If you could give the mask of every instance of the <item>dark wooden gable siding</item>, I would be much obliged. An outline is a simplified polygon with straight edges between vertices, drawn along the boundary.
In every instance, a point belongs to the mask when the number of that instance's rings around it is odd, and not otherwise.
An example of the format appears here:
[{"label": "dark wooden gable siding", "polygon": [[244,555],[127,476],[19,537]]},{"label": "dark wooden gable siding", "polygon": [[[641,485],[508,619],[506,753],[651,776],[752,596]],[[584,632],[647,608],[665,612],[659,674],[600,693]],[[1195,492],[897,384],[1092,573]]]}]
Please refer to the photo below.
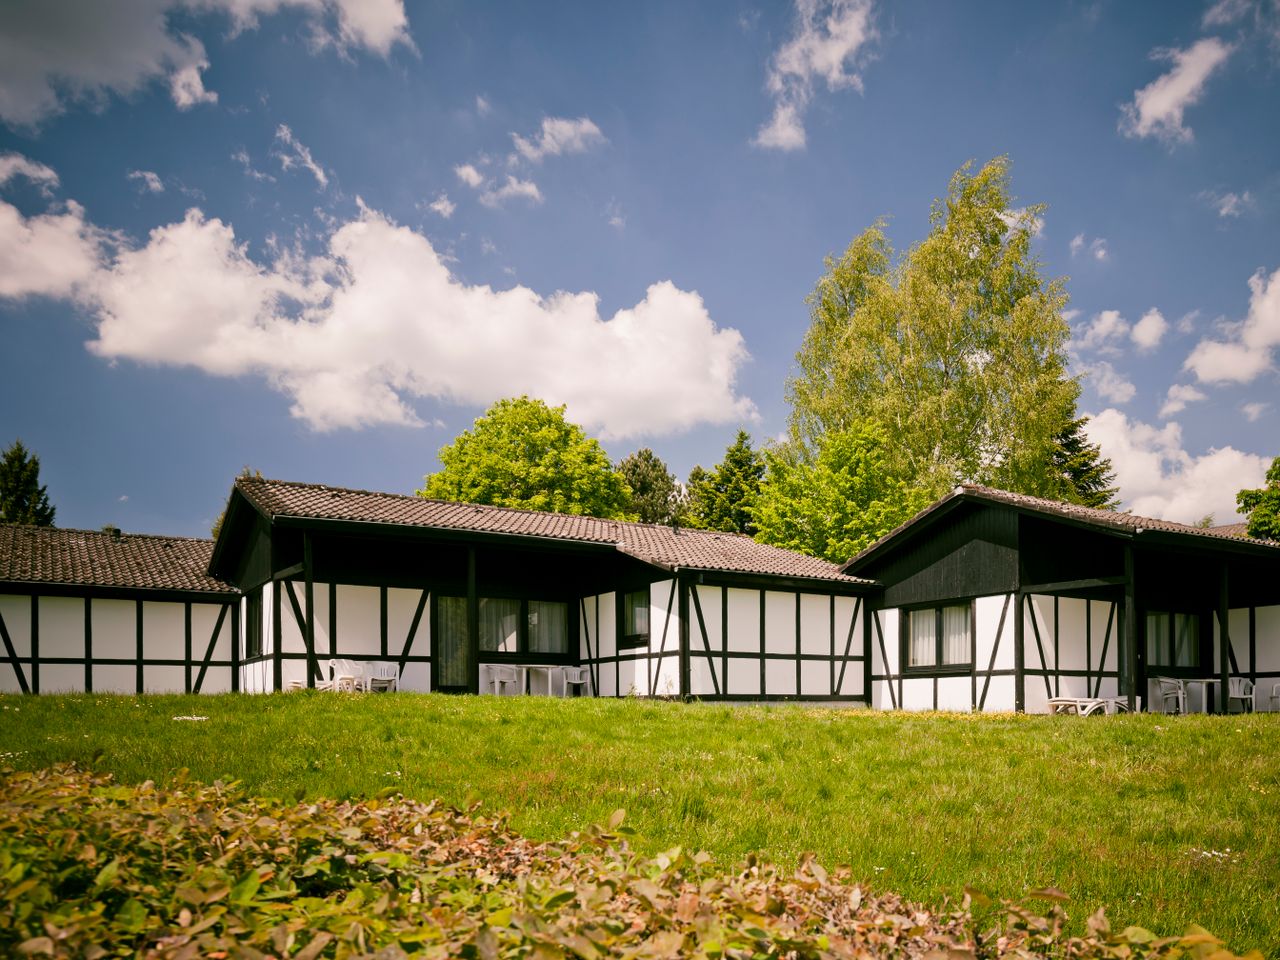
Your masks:
[{"label": "dark wooden gable siding", "polygon": [[1018,587],[1018,539],[1017,516],[1013,510],[1001,506],[965,505],[918,536],[909,536],[909,541],[879,562],[858,571],[858,575],[879,580],[885,584],[882,606],[890,607],[1010,592]]},{"label": "dark wooden gable siding", "polygon": [[1021,561],[1020,577],[1022,586],[1040,585],[1081,580],[1124,577],[1124,545],[1128,539],[1108,532],[1071,525],[1060,520],[1024,514],[1018,518]]}]

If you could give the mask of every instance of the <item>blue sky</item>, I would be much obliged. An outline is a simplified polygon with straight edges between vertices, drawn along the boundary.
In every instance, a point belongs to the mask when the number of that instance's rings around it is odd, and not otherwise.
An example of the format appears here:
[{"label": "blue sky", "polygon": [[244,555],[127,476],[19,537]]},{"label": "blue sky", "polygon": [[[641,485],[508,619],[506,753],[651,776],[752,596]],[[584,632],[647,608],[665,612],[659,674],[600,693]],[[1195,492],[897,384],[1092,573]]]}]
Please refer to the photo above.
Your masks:
[{"label": "blue sky", "polygon": [[695,463],[713,465],[741,426],[762,442],[786,428],[785,382],[808,321],[804,300],[831,255],[882,214],[899,250],[924,236],[930,204],[960,164],[1008,154],[1018,203],[1049,205],[1034,246],[1048,276],[1069,276],[1072,361],[1093,435],[1116,464],[1125,505],[1141,514],[1231,522],[1235,490],[1259,483],[1277,443],[1280,396],[1280,2],[987,4],[887,3],[403,4],[398,0],[64,0],[8,3],[0,11],[0,324],[6,349],[0,387],[0,444],[18,437],[38,453],[60,525],[202,535],[244,464],[273,477],[409,492],[437,465],[435,453],[498,397],[525,392],[562,404],[618,458],[647,444],[682,478]]}]

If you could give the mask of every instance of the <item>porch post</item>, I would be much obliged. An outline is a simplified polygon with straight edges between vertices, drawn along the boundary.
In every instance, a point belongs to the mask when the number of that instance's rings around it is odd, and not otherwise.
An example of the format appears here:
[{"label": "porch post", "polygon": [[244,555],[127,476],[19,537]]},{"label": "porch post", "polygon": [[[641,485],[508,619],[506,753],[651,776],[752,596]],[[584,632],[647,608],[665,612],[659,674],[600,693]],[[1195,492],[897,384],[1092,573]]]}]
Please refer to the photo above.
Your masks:
[{"label": "porch post", "polygon": [[1025,712],[1025,655],[1024,632],[1024,606],[1025,596],[1019,589],[1015,594],[1014,640],[1015,680],[1015,711],[1019,713]]},{"label": "porch post", "polygon": [[303,536],[304,607],[304,642],[308,658],[306,667],[308,688],[315,689],[315,674],[312,668],[319,669],[315,659],[314,612],[314,581],[311,537],[309,532],[304,531]]},{"label": "porch post", "polygon": [[1221,700],[1218,711],[1225,715],[1229,709],[1228,689],[1230,669],[1229,602],[1229,574],[1227,565],[1224,561],[1220,568],[1219,587],[1217,605],[1217,616],[1219,628],[1219,647],[1221,690]]},{"label": "porch post", "polygon": [[679,638],[680,695],[683,700],[688,700],[690,696],[690,657],[689,588],[684,574],[677,574],[678,590]]},{"label": "porch post", "polygon": [[1135,566],[1132,545],[1126,544],[1124,550],[1124,562],[1125,580],[1121,630],[1124,642],[1121,654],[1125,659],[1127,681],[1125,694],[1129,711],[1134,713],[1137,708],[1136,698],[1137,676],[1137,648],[1135,578]]},{"label": "porch post", "polygon": [[477,578],[477,561],[475,546],[468,546],[467,553],[467,612],[468,682],[469,691],[474,694],[479,693],[479,620]]}]

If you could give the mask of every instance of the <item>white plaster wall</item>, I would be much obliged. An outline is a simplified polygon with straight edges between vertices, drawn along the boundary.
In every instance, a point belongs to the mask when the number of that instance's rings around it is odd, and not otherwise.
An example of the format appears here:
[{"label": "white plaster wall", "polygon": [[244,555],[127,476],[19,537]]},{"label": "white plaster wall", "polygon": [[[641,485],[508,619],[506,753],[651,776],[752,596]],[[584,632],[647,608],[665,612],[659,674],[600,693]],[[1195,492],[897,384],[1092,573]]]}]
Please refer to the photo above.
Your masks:
[{"label": "white plaster wall", "polygon": [[[896,674],[900,667],[899,630],[900,612],[896,607],[875,612],[876,621],[873,625],[871,642],[874,651],[873,672],[877,674]],[[881,640],[883,640],[883,647],[887,661],[881,655]],[[879,630],[875,629],[878,622]]]},{"label": "white plaster wall", "polygon": [[705,656],[691,655],[690,660],[690,694],[694,696],[710,696],[716,692],[713,684],[712,675],[713,667],[717,672],[717,682],[720,661],[718,657],[713,660]]},{"label": "white plaster wall", "polygon": [[[1058,631],[1057,636],[1058,658],[1057,668],[1067,670],[1083,670],[1092,668],[1087,662],[1088,651],[1086,641],[1086,609],[1089,601],[1081,599],[1063,597],[1058,599]],[[1066,693],[1064,688],[1063,695],[1075,695]],[[1063,683],[1070,679],[1063,677]]]},{"label": "white plaster wall", "polygon": [[[30,656],[30,620],[31,600],[29,596],[19,595],[0,595],[0,614],[3,618],[17,657]],[[0,677],[0,683],[5,682]]]},{"label": "white plaster wall", "polygon": [[[201,688],[201,693],[212,694],[230,692],[232,687],[231,683],[232,671],[231,667],[215,667],[211,666],[206,671]],[[192,676],[193,685],[198,675],[198,667],[193,669]]]},{"label": "white plaster wall", "polygon": [[911,711],[933,710],[933,678],[905,678],[902,683],[902,701],[899,708]]},{"label": "white plaster wall", "polygon": [[[192,657],[198,672],[198,665],[204,658],[209,648],[209,641],[218,622],[218,618],[221,608],[212,604],[192,603]],[[223,621],[214,645],[211,661],[229,661],[231,657],[232,618],[230,612]],[[99,656],[99,635],[96,623],[93,637],[95,656]],[[95,600],[93,604],[95,620],[100,601]],[[208,684],[211,667],[206,671],[205,686]],[[192,680],[194,684],[196,674],[193,673]]]},{"label": "white plaster wall", "polygon": [[[789,659],[770,659],[765,661],[765,678],[766,694],[772,696],[793,696],[797,694],[796,681],[796,665],[795,658]],[[792,611],[792,637],[794,637],[794,605]]]},{"label": "white plaster wall", "polygon": [[79,692],[84,690],[84,666],[80,664],[60,664],[42,663],[40,669],[40,693],[56,693]]},{"label": "white plaster wall", "polygon": [[[1024,709],[1026,713],[1047,713],[1049,695],[1046,690],[1044,677],[1037,675],[1026,675],[1024,679]],[[1052,684],[1052,677],[1049,682]]]},{"label": "white plaster wall", "polygon": [[654,681],[653,688],[655,696],[679,696],[679,656],[668,654],[653,661],[651,669],[654,673]]},{"label": "white plaster wall", "polygon": [[[1252,668],[1249,655],[1249,608],[1228,610],[1228,620],[1230,644],[1240,674],[1248,674]],[[1216,663],[1216,652],[1220,634],[1221,633],[1216,615],[1212,617],[1214,650]]]},{"label": "white plaster wall", "polygon": [[760,695],[760,672],[758,659],[741,659],[729,658],[728,663],[728,688],[732,695],[741,697],[756,696]]},{"label": "white plaster wall", "polygon": [[[302,630],[294,611],[287,584],[281,581],[280,588],[281,648],[284,653],[296,654],[305,653]],[[305,595],[302,583],[298,582],[293,585],[299,606],[305,617]]]},{"label": "white plaster wall", "polygon": [[598,656],[614,656],[618,651],[616,640],[616,596],[612,591],[598,596],[599,627],[598,648]]},{"label": "white plaster wall", "polygon": [[430,688],[430,664],[423,662],[411,662],[405,664],[399,682],[401,690],[412,692],[428,692]]},{"label": "white plaster wall", "polygon": [[109,693],[132,694],[136,692],[136,678],[135,667],[131,665],[99,665],[94,667],[93,681],[95,692]]},{"label": "white plaster wall", "polygon": [[[387,659],[398,659],[404,648],[422,592],[421,590],[398,588],[388,588],[388,622]],[[427,623],[429,619],[429,608],[425,608],[414,639],[411,653],[424,655],[429,651]],[[380,656],[380,626],[375,619],[372,634],[372,649],[367,651],[368,655]],[[349,649],[345,637],[339,632],[339,649],[344,655]],[[360,646],[370,646],[365,642]]]},{"label": "white plaster wall", "polygon": [[617,674],[618,693],[623,696],[630,696],[647,695],[647,664],[644,660],[626,659],[619,662]]},{"label": "white plaster wall", "polygon": [[[1100,665],[1103,672],[1113,672],[1117,670],[1118,663],[1119,631],[1119,611],[1112,612],[1115,604],[1103,601],[1090,601],[1090,613],[1095,665],[1102,657]],[[1108,623],[1110,619],[1110,635],[1108,636]],[[1105,643],[1105,656],[1102,654]]]},{"label": "white plaster wall", "polygon": [[[136,603],[129,600],[104,600],[95,598],[91,605],[92,645],[94,658],[136,659]],[[99,688],[99,671],[103,668],[99,667],[95,669],[94,681],[95,691]],[[134,679],[130,675],[128,692],[134,692]],[[204,631],[206,640],[210,631]],[[226,649],[229,659],[229,644]],[[229,634],[229,621],[226,629]]]},{"label": "white plaster wall", "polygon": [[806,661],[801,661],[801,694],[816,696],[830,696],[832,691],[831,663],[827,661]]},{"label": "white plaster wall", "polygon": [[[728,650],[742,652],[760,652],[760,607],[758,591],[735,588],[728,589]],[[759,685],[757,675],[756,688],[757,694]]]},{"label": "white plaster wall", "polygon": [[[829,596],[801,593],[800,600],[801,653],[830,656],[832,652],[831,601]],[[829,694],[830,683],[828,679],[827,688]],[[802,686],[804,681],[802,673]]]},{"label": "white plaster wall", "polygon": [[696,591],[702,614],[701,626],[695,609],[691,609],[691,631],[690,635],[691,651],[706,651],[707,647],[703,645],[701,627],[705,626],[707,644],[712,652],[718,652],[723,648],[722,625],[722,605],[721,588],[712,586],[696,585],[692,588]]},{"label": "white plaster wall", "polygon": [[600,687],[600,695],[604,697],[612,697],[617,695],[618,685],[618,672],[613,662],[598,664],[596,668]]},{"label": "white plaster wall", "polygon": [[[1255,646],[1257,658],[1256,670],[1263,672],[1280,671],[1280,605],[1255,608]],[[1270,683],[1279,682],[1273,679],[1268,685],[1268,693]]]},{"label": "white plaster wall", "polygon": [[579,658],[585,663],[593,658],[597,653],[595,618],[598,597],[592,596],[584,599],[579,608]]},{"label": "white plaster wall", "polygon": [[[975,644],[975,661],[978,671],[986,671],[990,665],[995,670],[1015,669],[1015,645],[1013,641],[1015,599],[1010,595],[1001,594],[978,598],[974,601],[976,625]],[[1002,632],[1000,619],[1007,599],[1008,605]],[[995,652],[994,665],[992,659],[993,648]]]},{"label": "white plaster wall", "polygon": [[[1029,597],[1024,612],[1024,662],[1027,670],[1055,669],[1053,657],[1053,597],[1034,595]],[[1040,646],[1037,645],[1036,627],[1033,627],[1033,618],[1039,630]]]},{"label": "white plaster wall", "polygon": [[[1014,676],[991,677],[984,708],[984,712],[1010,712],[1015,709],[1016,701],[1016,685]],[[978,691],[981,697],[981,684]]]},{"label": "white plaster wall", "polygon": [[679,638],[678,593],[672,591],[673,580],[654,582],[650,587],[650,629],[648,651],[654,654],[662,652],[668,653],[679,650]]},{"label": "white plaster wall", "polygon": [[[854,598],[837,596],[835,600],[835,655],[841,657],[847,652],[851,657],[863,654],[864,637],[862,623],[862,607]],[[850,640],[851,619],[853,622],[852,639]],[[855,610],[858,616],[854,620]]]},{"label": "white plaster wall", "polygon": [[[76,597],[43,597],[39,597],[39,654],[42,659],[56,657],[84,657],[84,599]],[[66,689],[49,686],[45,679],[49,665],[41,665],[41,690]],[[181,629],[179,635],[179,657],[181,657]],[[79,687],[83,687],[83,669]]]},{"label": "white plaster wall", "polygon": [[[181,666],[155,665],[145,665],[144,669],[143,684],[144,692],[151,693],[182,693],[185,689],[185,669]],[[193,683],[196,675],[192,673]]]},{"label": "white plaster wall", "polygon": [[972,679],[968,677],[939,678],[938,683],[937,709],[944,711],[970,712],[973,708],[973,692]]},{"label": "white plaster wall", "polygon": [[[338,650],[342,656],[363,655],[377,655],[380,651],[380,591],[375,587],[338,584],[336,593]],[[392,606],[389,598],[388,615],[390,628]],[[416,649],[422,637],[414,643]],[[327,644],[321,650],[328,650]]]},{"label": "white plaster wall", "polygon": [[[842,664],[837,661],[836,668],[836,681],[839,687],[836,693],[841,696],[862,696],[864,692],[864,661],[848,661]],[[840,677],[842,665],[844,672],[843,678]]]},{"label": "white plaster wall", "polygon": [[[765,611],[765,652],[792,655],[796,654],[796,636],[795,593],[767,591]],[[769,693],[775,693],[771,678],[767,683]],[[794,689],[794,666],[792,666],[793,675],[791,684]]]}]

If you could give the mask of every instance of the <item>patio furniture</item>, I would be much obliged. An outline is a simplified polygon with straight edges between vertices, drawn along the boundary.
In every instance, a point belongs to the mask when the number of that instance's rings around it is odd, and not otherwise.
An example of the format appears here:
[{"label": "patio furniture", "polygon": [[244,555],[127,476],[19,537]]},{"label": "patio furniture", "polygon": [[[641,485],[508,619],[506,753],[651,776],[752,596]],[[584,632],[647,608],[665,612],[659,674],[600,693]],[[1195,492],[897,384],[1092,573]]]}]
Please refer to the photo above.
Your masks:
[{"label": "patio furniture", "polygon": [[1187,699],[1185,682],[1179,679],[1163,677],[1155,677],[1162,705],[1162,712],[1170,713],[1169,707],[1172,703],[1174,708],[1172,712],[1184,715],[1187,711]]},{"label": "patio furniture", "polygon": [[1088,716],[1096,712],[1110,713],[1105,700],[1101,698],[1079,697],[1058,697],[1047,700],[1052,714],[1073,714],[1081,716]]},{"label": "patio furniture", "polygon": [[1233,676],[1228,678],[1227,712],[1230,712],[1230,702],[1237,699],[1242,702],[1244,712],[1251,712],[1255,709],[1254,698],[1255,684],[1245,677]]},{"label": "patio furniture", "polygon": [[1206,714],[1210,712],[1208,695],[1210,687],[1217,686],[1221,682],[1215,678],[1188,678],[1181,681],[1188,694],[1188,704],[1194,702],[1190,695],[1191,689],[1199,687],[1199,712]]},{"label": "patio furniture", "polygon": [[1273,685],[1270,697],[1270,710],[1274,712],[1280,709],[1280,682]]},{"label": "patio furniture", "polygon": [[589,680],[589,671],[587,667],[562,667],[563,687],[564,696],[568,696],[568,688],[573,685],[583,693],[587,692]]},{"label": "patio furniture", "polygon": [[488,672],[489,683],[494,694],[501,696],[506,688],[511,687],[513,695],[518,695],[524,692],[524,671],[520,667],[501,665],[488,665]]},{"label": "patio furniture", "polygon": [[370,692],[379,691],[383,692],[398,691],[399,673],[399,667],[397,663],[389,661],[377,661],[369,665],[367,676],[367,684]]},{"label": "patio furniture", "polygon": [[326,685],[323,689],[330,689],[342,692],[362,692],[368,690],[368,684],[362,667],[354,661],[348,659],[336,658],[329,661],[331,676],[330,685]]}]

